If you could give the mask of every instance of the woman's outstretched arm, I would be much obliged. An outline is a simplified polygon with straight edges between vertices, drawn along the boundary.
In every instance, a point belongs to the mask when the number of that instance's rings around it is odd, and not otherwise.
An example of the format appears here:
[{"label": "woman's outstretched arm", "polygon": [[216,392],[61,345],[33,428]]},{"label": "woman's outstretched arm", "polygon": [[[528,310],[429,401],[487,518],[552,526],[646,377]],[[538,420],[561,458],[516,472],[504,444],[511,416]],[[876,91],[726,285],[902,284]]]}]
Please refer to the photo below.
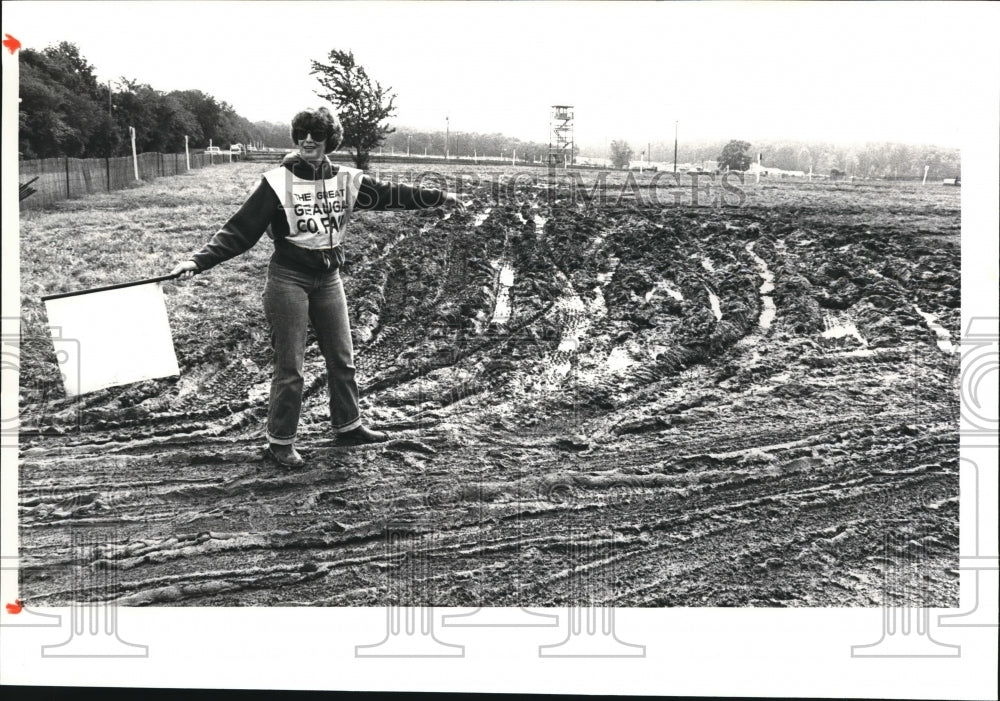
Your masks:
[{"label": "woman's outstretched arm", "polygon": [[[202,272],[224,261],[234,257],[252,248],[259,240],[270,223],[275,210],[280,204],[271,187],[262,179],[258,186],[235,214],[229,219],[200,251],[192,255],[189,260],[179,263],[175,268],[173,274],[188,272]],[[192,262],[198,267],[193,271],[188,264]]]}]

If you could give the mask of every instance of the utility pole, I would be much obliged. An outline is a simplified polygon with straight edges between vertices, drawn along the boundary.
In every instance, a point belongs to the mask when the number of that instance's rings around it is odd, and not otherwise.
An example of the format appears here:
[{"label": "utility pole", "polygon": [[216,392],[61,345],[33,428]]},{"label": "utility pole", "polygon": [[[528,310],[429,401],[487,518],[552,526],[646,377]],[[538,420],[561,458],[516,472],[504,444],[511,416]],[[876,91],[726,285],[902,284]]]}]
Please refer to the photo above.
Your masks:
[{"label": "utility pole", "polygon": [[410,154],[410,143],[411,135],[407,135],[407,155],[409,158]]},{"label": "utility pole", "polygon": [[674,147],[673,168],[673,172],[676,173],[677,171],[677,158],[678,136],[678,125],[679,121],[675,119],[675,142]]},{"label": "utility pole", "polygon": [[450,141],[450,118],[446,115],[446,148],[445,157],[447,161],[449,159]]}]

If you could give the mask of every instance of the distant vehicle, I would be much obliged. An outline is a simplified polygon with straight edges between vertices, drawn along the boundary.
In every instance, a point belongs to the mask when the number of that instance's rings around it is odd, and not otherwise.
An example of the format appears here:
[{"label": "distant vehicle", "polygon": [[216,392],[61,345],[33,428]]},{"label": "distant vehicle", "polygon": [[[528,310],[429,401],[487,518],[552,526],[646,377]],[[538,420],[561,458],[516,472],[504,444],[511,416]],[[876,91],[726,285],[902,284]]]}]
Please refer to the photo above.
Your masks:
[{"label": "distant vehicle", "polygon": [[230,146],[230,153],[242,153],[244,149],[243,145],[239,143],[235,143]]},{"label": "distant vehicle", "polygon": [[205,149],[205,153],[212,154],[220,154],[222,153],[220,148],[216,146],[210,146]]}]

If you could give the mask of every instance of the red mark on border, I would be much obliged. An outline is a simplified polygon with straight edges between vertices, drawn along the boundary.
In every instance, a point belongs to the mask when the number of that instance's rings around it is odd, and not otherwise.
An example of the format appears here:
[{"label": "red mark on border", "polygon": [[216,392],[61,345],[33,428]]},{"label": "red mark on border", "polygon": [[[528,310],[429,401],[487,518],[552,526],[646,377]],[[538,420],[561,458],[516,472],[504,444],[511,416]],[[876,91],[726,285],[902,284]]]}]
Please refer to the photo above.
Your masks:
[{"label": "red mark on border", "polygon": [[[14,54],[17,50],[21,48],[21,42],[8,33],[5,33],[5,39],[0,43],[9,50],[11,54]],[[8,607],[10,606],[8,603]]]},{"label": "red mark on border", "polygon": [[22,603],[19,599],[15,599],[14,603],[10,603],[6,604],[6,609],[9,614],[19,614],[23,609]]}]

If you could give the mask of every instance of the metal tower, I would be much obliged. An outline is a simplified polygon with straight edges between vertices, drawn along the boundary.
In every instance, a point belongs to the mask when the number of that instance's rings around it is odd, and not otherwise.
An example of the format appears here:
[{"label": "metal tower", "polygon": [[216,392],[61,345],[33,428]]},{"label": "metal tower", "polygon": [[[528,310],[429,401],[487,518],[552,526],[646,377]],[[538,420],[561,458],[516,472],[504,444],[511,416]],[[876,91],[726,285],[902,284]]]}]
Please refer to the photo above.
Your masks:
[{"label": "metal tower", "polygon": [[562,105],[552,105],[550,119],[549,165],[564,168],[574,162],[574,114],[572,106]]}]

